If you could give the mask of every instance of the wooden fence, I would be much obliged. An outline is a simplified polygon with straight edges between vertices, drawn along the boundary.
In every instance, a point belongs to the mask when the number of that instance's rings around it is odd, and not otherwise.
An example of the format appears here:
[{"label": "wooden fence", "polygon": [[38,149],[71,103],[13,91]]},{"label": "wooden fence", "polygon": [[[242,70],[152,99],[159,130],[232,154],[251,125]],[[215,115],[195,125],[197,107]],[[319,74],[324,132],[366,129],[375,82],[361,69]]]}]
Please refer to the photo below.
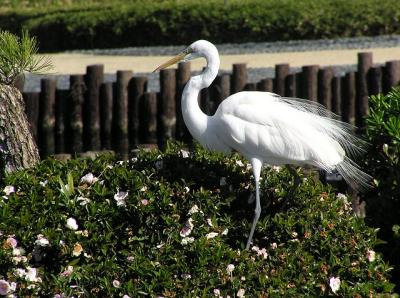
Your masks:
[{"label": "wooden fence", "polygon": [[[26,104],[26,112],[42,157],[60,153],[77,153],[85,151],[114,150],[122,157],[127,157],[130,151],[141,144],[158,144],[161,148],[169,138],[190,142],[191,137],[185,127],[181,113],[180,102],[182,91],[191,74],[190,63],[180,63],[177,69],[165,69],[160,72],[160,92],[147,92],[147,77],[137,77],[130,71],[118,71],[116,83],[104,82],[104,65],[89,65],[85,75],[70,75],[70,86],[69,90],[58,90],[54,79],[41,79],[41,92],[27,92],[23,93]],[[272,91],[283,96],[306,98],[312,101],[317,101],[341,116],[343,121],[363,127],[364,116],[368,113],[368,96],[382,92],[386,93],[400,81],[400,61],[389,61],[382,65],[373,65],[372,53],[358,53],[358,71],[347,73],[343,76],[334,76],[334,67],[321,68],[317,65],[303,66],[300,72],[293,73],[288,64],[275,65],[275,78],[266,78],[256,83],[247,83],[247,74],[246,64],[234,64],[232,73],[219,75],[209,89],[201,91],[199,101],[202,110],[208,114],[213,114],[222,100],[231,94],[244,90]]]}]

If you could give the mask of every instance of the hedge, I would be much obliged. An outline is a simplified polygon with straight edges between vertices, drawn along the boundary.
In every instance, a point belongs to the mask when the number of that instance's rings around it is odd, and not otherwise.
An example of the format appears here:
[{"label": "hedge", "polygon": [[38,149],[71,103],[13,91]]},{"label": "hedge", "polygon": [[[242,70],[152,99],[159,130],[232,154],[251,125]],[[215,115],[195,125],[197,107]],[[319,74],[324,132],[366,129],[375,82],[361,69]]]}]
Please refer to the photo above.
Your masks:
[{"label": "hedge", "polygon": [[228,1],[226,5],[223,1],[175,1],[152,2],[146,1],[121,3],[111,2],[105,5],[53,7],[2,11],[0,15],[0,28],[19,33],[23,27],[39,38],[41,51],[51,51],[80,48],[101,48],[177,44],[188,44],[197,39],[207,39],[215,43],[288,40],[301,39],[312,39],[393,34],[400,33],[400,2],[396,0],[381,1],[375,0],[307,0],[303,1],[287,0],[270,0]]},{"label": "hedge", "polygon": [[218,297],[316,297],[336,295],[346,297],[389,297],[394,285],[388,282],[390,267],[374,249],[378,241],[374,230],[366,226],[363,219],[354,216],[347,195],[336,194],[328,187],[299,171],[302,183],[294,190],[292,175],[284,168],[265,168],[261,180],[262,212],[255,234],[254,244],[249,251],[244,249],[252,220],[255,201],[249,200],[255,189],[248,163],[235,155],[226,157],[208,152],[198,146],[189,153],[179,146],[170,144],[165,152],[154,151],[142,153],[127,162],[117,161],[111,156],[102,156],[93,161],[78,159],[64,162],[48,159],[32,169],[13,173],[4,180],[0,192],[0,286],[19,297]]}]

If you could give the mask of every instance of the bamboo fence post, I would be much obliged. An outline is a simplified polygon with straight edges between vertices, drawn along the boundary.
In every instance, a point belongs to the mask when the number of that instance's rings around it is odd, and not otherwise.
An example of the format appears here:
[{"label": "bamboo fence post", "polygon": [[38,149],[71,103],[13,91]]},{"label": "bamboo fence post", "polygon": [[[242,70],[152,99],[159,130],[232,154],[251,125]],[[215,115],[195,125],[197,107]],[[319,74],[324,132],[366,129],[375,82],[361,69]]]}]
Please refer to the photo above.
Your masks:
[{"label": "bamboo fence post", "polygon": [[255,83],[247,83],[244,88],[244,90],[249,91],[256,91],[257,89],[257,84]]},{"label": "bamboo fence post", "polygon": [[377,67],[373,67],[369,70],[368,75],[368,87],[369,95],[376,95],[382,92],[382,67],[378,66]]},{"label": "bamboo fence post", "polygon": [[141,101],[143,100],[143,96],[146,91],[147,87],[147,77],[133,77],[130,81],[128,87],[128,124],[129,142],[129,146],[131,150],[135,148],[140,142],[140,113]]},{"label": "bamboo fence post", "polygon": [[181,101],[183,90],[185,86],[189,80],[191,75],[191,66],[190,62],[182,62],[178,64],[178,68],[176,72],[176,134],[176,139],[180,141],[188,142],[191,140],[191,136],[184,123],[181,106]]},{"label": "bamboo fence post", "polygon": [[113,104],[114,100],[113,87],[113,83],[109,82],[103,82],[100,87],[100,127],[101,149],[112,149],[112,134],[113,112]]},{"label": "bamboo fence post", "polygon": [[233,68],[231,80],[231,94],[233,94],[239,92],[243,90],[247,82],[248,78],[247,68],[246,64],[242,63],[243,64],[233,64]]},{"label": "bamboo fence post", "polygon": [[66,122],[65,117],[67,117],[65,108],[67,99],[69,94],[69,90],[64,90],[58,89],[56,90],[55,109],[55,129],[54,133],[55,145],[55,153],[57,154],[65,152],[65,124]]},{"label": "bamboo fence post", "polygon": [[392,61],[387,61],[384,67],[384,78],[383,91],[386,95],[391,89],[391,88],[398,85],[400,80],[400,62],[399,60],[396,60]]},{"label": "bamboo fence post", "polygon": [[220,105],[222,101],[230,95],[230,78],[229,74],[223,74],[217,76],[212,87],[212,98],[216,107]]},{"label": "bamboo fence post", "polygon": [[91,65],[87,66],[86,74],[85,76],[86,92],[84,108],[83,113],[84,135],[83,137],[85,150],[99,150],[101,145],[100,136],[99,104],[99,100],[100,86],[103,82],[104,78],[104,65]]},{"label": "bamboo fence post", "polygon": [[301,85],[302,97],[305,99],[316,102],[317,100],[318,92],[317,94],[318,78],[318,72],[319,66],[317,65],[307,65],[309,66],[304,66],[302,67],[301,78]]},{"label": "bamboo fence post", "polygon": [[348,72],[350,73],[346,73],[345,77],[343,78],[342,85],[342,94],[343,92],[342,101],[342,120],[353,125],[355,124],[355,115],[356,93],[356,89],[355,91],[356,83],[356,77],[354,72]]},{"label": "bamboo fence post", "polygon": [[157,94],[153,92],[146,92],[143,96],[143,103],[141,113],[144,117],[141,117],[141,123],[140,127],[143,134],[143,142],[146,144],[157,144]]},{"label": "bamboo fence post", "polygon": [[332,79],[332,105],[331,103],[332,112],[338,115],[341,115],[341,78],[342,77],[336,76]]},{"label": "bamboo fence post", "polygon": [[163,69],[160,73],[160,99],[158,102],[157,113],[158,111],[159,131],[160,135],[159,142],[159,147],[164,148],[167,140],[174,138],[175,134],[176,116],[176,73],[174,69]]},{"label": "bamboo fence post", "polygon": [[284,96],[285,96],[285,86],[286,78],[290,72],[290,68],[289,64],[278,64],[276,65],[275,66],[275,73],[274,92],[279,95]]},{"label": "bamboo fence post", "polygon": [[266,78],[261,80],[257,83],[257,90],[260,91],[269,92],[273,92],[273,79],[270,78]]},{"label": "bamboo fence post", "polygon": [[128,84],[133,74],[132,71],[117,71],[117,78],[115,86],[114,94],[115,94],[113,105],[113,125],[114,147],[118,155],[123,159],[127,159],[128,155],[129,148],[128,131]]},{"label": "bamboo fence post", "polygon": [[356,126],[362,129],[364,127],[365,123],[364,117],[368,114],[369,105],[368,100],[368,84],[367,75],[369,70],[373,65],[372,52],[364,52],[362,53],[358,53],[358,70],[356,76],[356,105],[355,109],[356,109],[355,115],[356,119]]},{"label": "bamboo fence post", "polygon": [[319,103],[325,106],[328,110],[332,110],[332,87],[333,69],[330,67],[326,67],[320,70],[319,69],[318,78],[318,99]]},{"label": "bamboo fence post", "polygon": [[39,123],[38,127],[39,145],[39,150],[41,157],[45,158],[55,153],[54,133],[55,121],[54,104],[55,106],[56,81],[53,79],[42,79],[41,82],[40,103],[39,106]]},{"label": "bamboo fence post", "polygon": [[86,89],[83,75],[70,75],[70,83],[69,96],[66,102],[66,109],[68,112],[66,119],[66,136],[67,134],[66,143],[66,148],[67,152],[72,153],[77,153],[82,152],[83,148],[83,123],[82,116],[83,106],[85,99],[85,91]]},{"label": "bamboo fence post", "polygon": [[25,92],[24,91],[23,96],[25,103],[25,110],[32,134],[37,144],[38,141],[38,130],[39,108],[39,97],[40,93],[38,92]]},{"label": "bamboo fence post", "polygon": [[296,74],[289,74],[286,76],[285,83],[285,91],[284,96],[291,97],[296,97],[297,95],[297,86]]}]

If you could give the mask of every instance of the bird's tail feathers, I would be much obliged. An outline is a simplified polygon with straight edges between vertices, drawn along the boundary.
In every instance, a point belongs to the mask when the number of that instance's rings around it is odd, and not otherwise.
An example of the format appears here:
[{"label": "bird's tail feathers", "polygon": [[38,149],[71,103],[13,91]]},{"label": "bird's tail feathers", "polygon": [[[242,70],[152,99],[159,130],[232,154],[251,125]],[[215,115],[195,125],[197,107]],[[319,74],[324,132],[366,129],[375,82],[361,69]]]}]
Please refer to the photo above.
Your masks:
[{"label": "bird's tail feathers", "polygon": [[356,163],[355,163],[349,158],[345,156],[342,162],[341,162],[335,166],[336,169],[339,173],[351,187],[355,190],[361,191],[365,191],[373,187],[372,182],[374,178],[361,170]]}]

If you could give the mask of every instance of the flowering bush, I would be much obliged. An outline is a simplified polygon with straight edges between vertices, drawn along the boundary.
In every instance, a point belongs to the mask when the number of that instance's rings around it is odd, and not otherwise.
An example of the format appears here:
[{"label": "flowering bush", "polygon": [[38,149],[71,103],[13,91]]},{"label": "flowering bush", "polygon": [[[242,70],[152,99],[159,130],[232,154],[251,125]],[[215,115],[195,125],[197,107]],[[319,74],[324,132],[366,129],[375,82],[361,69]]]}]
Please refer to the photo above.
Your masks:
[{"label": "flowering bush", "polygon": [[[144,295],[170,297],[218,297],[317,296],[326,295],[355,296],[375,296],[379,293],[390,293],[393,285],[388,282],[389,267],[374,250],[376,232],[365,225],[362,219],[355,217],[345,195],[337,196],[331,189],[300,173],[302,181],[297,190],[293,190],[293,177],[283,168],[265,168],[261,179],[262,213],[255,233],[254,244],[250,250],[244,250],[254,211],[253,182],[248,163],[235,155],[229,158],[209,153],[198,147],[188,154],[179,146],[171,143],[164,154],[156,151],[144,152],[127,162],[116,162],[111,156],[102,156],[94,160],[72,160],[65,163],[49,159],[32,169],[14,173],[5,179],[0,201],[0,295],[55,297],[139,297]],[[292,194],[288,204],[283,199]]]}]

